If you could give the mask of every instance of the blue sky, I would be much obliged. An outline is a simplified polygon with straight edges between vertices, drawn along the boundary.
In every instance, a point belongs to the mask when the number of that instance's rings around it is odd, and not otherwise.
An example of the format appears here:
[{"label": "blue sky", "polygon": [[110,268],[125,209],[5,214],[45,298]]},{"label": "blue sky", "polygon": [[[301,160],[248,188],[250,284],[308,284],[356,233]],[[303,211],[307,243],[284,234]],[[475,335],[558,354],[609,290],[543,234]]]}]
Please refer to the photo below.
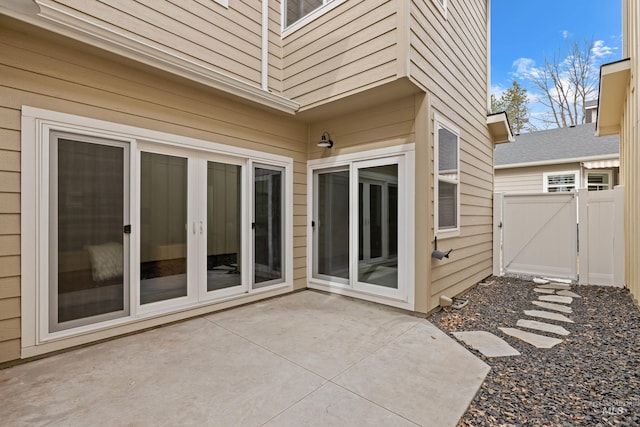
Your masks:
[{"label": "blue sky", "polygon": [[[535,67],[543,65],[545,57],[551,57],[560,49],[565,49],[574,41],[593,40],[596,46],[595,53],[597,65],[621,59],[621,0],[535,0],[531,1],[513,0],[491,0],[491,76],[492,92],[497,95],[515,80],[529,90],[530,99],[535,100],[535,89],[524,77],[525,73]],[[533,102],[528,106],[533,116],[545,108]]]}]

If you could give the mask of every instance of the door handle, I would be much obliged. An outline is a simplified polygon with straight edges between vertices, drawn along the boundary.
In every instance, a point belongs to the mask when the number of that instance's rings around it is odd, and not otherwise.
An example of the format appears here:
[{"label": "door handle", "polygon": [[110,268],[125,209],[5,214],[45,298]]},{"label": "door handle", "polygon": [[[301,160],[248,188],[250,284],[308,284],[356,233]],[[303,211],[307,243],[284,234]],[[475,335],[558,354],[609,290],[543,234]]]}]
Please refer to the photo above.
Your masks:
[{"label": "door handle", "polygon": [[201,219],[200,224],[200,233],[202,236],[203,232],[203,222]]}]

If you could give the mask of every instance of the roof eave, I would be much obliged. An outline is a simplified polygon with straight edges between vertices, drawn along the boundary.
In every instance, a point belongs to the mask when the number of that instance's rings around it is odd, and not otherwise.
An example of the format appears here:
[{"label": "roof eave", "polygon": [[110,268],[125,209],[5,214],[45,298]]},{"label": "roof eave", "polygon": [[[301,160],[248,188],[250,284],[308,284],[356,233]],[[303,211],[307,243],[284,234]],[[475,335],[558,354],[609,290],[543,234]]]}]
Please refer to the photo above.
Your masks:
[{"label": "roof eave", "polygon": [[489,114],[487,117],[487,125],[492,138],[493,143],[496,144],[505,143],[514,141],[514,139],[510,126],[506,112],[498,112],[500,113]]},{"label": "roof eave", "polygon": [[598,102],[598,113],[596,121],[596,136],[604,136],[620,134],[620,125],[627,88],[629,83],[630,76],[631,60],[628,58],[622,60],[602,65],[600,68],[600,80]]}]

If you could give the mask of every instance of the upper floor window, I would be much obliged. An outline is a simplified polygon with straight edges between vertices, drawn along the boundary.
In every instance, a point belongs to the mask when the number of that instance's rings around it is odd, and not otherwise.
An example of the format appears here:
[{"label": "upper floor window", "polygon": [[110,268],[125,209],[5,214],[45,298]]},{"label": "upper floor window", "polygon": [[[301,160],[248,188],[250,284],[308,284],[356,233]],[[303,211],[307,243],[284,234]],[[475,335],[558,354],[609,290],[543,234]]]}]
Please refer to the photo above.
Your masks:
[{"label": "upper floor window", "polygon": [[333,0],[286,0],[285,19],[286,24],[285,27],[287,27],[301,19],[312,12]]},{"label": "upper floor window", "polygon": [[457,231],[459,227],[459,186],[460,182],[459,165],[459,136],[458,131],[436,119],[435,158],[435,163],[437,166],[436,209],[436,216],[437,232],[446,232]]}]

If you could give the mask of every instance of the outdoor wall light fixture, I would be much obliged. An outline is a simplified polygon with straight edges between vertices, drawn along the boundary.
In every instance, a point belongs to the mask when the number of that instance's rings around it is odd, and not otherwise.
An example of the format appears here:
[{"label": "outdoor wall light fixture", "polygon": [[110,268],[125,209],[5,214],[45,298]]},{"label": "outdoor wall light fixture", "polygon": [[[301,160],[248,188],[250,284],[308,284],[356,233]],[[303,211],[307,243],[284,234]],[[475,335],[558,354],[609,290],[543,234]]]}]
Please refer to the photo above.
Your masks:
[{"label": "outdoor wall light fixture", "polygon": [[444,258],[449,258],[449,256],[453,249],[450,249],[446,252],[439,251],[437,248],[437,237],[435,237],[434,240],[434,249],[432,253],[431,257],[435,259],[441,260]]},{"label": "outdoor wall light fixture", "polygon": [[325,148],[330,148],[333,146],[333,142],[330,137],[330,134],[326,131],[324,131],[321,136],[320,142],[319,140],[316,146],[320,147]]}]

